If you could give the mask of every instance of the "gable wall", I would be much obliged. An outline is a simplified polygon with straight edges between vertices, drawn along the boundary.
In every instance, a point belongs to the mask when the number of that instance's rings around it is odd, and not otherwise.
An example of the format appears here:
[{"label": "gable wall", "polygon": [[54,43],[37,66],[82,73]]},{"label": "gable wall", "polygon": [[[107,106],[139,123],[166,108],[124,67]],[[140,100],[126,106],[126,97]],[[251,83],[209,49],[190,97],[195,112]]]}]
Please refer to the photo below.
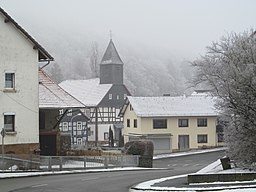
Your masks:
[{"label": "gable wall", "polygon": [[[0,87],[0,126],[3,127],[4,123],[3,112],[15,112],[15,125],[16,133],[5,137],[5,144],[39,143],[38,113],[39,109],[38,108],[38,51],[33,49],[33,45],[15,28],[11,22],[5,23],[2,14],[0,13]],[[10,71],[15,73],[15,92],[5,92],[4,87],[4,83],[5,71]]]}]

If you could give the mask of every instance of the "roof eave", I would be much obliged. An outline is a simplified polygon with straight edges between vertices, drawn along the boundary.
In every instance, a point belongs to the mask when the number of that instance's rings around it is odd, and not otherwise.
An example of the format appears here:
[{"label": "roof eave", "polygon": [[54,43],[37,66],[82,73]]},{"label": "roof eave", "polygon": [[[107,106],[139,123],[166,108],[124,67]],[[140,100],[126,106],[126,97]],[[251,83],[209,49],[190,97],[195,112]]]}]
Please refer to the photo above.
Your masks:
[{"label": "roof eave", "polygon": [[6,17],[5,22],[6,23],[10,22],[25,36],[34,44],[34,49],[38,49],[38,58],[39,62],[48,61],[54,61],[54,59],[40,44],[19,25],[11,16],[0,7],[0,12]]}]

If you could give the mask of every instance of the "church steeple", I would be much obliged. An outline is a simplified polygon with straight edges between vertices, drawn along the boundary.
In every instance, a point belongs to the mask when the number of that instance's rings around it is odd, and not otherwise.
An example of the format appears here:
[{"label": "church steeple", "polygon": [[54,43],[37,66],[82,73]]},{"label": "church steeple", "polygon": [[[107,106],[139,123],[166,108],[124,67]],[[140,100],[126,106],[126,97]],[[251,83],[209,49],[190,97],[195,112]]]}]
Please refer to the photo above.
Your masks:
[{"label": "church steeple", "polygon": [[105,52],[101,62],[100,64],[123,64],[123,63],[118,53],[112,40],[111,38],[108,46]]},{"label": "church steeple", "polygon": [[104,54],[100,64],[100,84],[123,84],[123,64],[124,64],[119,55],[111,38],[107,48]]}]

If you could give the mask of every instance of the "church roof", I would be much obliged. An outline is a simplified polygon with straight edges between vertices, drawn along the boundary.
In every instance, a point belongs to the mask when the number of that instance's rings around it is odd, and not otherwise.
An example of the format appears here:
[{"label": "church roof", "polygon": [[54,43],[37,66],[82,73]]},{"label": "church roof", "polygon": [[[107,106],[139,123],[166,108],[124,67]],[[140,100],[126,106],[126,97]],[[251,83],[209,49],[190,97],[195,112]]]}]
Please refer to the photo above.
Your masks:
[{"label": "church roof", "polygon": [[120,57],[118,53],[112,40],[111,38],[108,46],[104,54],[104,55],[100,64],[123,64],[123,62]]},{"label": "church roof", "polygon": [[80,80],[66,80],[60,83],[59,86],[61,87],[70,94],[86,106],[89,107],[94,107],[98,105],[110,89],[112,86],[112,84],[100,84],[99,82],[99,78],[94,78],[96,79]]},{"label": "church roof", "polygon": [[41,69],[40,69],[38,73],[39,73],[39,107],[40,109],[45,108],[51,109],[68,108],[84,108],[85,106],[64,90],[50,79],[46,73]]}]

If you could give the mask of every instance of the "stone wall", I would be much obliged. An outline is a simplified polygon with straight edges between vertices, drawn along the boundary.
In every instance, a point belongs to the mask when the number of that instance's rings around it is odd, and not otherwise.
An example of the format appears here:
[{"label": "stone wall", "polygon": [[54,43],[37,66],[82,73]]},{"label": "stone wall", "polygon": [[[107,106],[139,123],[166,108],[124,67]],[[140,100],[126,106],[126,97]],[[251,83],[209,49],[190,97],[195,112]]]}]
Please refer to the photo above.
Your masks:
[{"label": "stone wall", "polygon": [[[26,144],[18,144],[4,145],[4,152],[7,154],[34,154],[36,149],[37,151],[40,147],[39,148],[39,143],[28,143]],[[2,145],[0,145],[0,153],[2,153]]]},{"label": "stone wall", "polygon": [[218,182],[224,182],[241,181],[251,181],[256,179],[256,173],[229,173],[227,174],[196,174],[188,175],[187,179],[188,181],[188,183],[201,183]]}]

